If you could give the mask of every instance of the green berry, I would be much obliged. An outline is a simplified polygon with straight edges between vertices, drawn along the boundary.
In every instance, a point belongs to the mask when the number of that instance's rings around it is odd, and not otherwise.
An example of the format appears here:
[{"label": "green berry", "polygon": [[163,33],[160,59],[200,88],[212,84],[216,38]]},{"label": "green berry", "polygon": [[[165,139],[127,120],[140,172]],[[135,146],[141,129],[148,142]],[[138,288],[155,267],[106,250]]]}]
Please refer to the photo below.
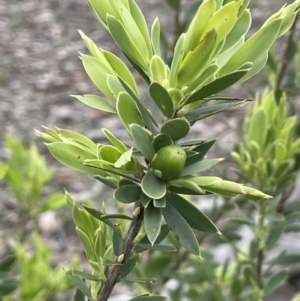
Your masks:
[{"label": "green berry", "polygon": [[173,178],[179,174],[183,168],[185,164],[186,158],[186,154],[183,148],[177,145],[167,145],[169,146],[162,147],[155,155],[152,160],[151,165],[154,172],[157,176],[165,180],[168,180]]}]

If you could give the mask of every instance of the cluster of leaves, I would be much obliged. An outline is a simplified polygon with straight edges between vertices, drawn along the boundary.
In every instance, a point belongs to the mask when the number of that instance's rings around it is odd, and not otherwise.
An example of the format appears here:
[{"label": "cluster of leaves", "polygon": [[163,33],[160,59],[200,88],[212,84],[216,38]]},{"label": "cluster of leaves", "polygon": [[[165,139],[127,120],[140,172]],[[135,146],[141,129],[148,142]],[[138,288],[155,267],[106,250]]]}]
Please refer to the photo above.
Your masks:
[{"label": "cluster of leaves", "polygon": [[[52,268],[52,255],[49,248],[38,235],[36,231],[37,218],[42,213],[60,208],[65,205],[64,194],[55,192],[56,193],[45,194],[46,185],[51,181],[54,173],[54,169],[49,169],[46,164],[44,157],[40,155],[34,143],[28,147],[17,138],[8,134],[6,137],[6,145],[10,153],[9,157],[6,161],[0,162],[0,179],[5,182],[12,192],[15,202],[4,201],[1,206],[6,209],[1,211],[2,221],[17,231],[11,231],[10,235],[10,239],[14,241],[13,246],[3,244],[2,252],[6,254],[5,258],[0,262],[0,298],[6,301],[15,300],[17,297],[21,300],[40,300],[53,299],[57,293],[68,290],[74,285],[66,277],[62,267]],[[31,256],[27,253],[29,249],[26,244],[30,237],[33,237],[32,252]],[[9,210],[13,210],[16,215],[18,220],[12,222]],[[72,265],[78,266],[78,262],[74,259]]]},{"label": "cluster of leaves", "polygon": [[[181,195],[195,195],[216,194],[227,197],[239,195],[265,201],[271,197],[258,190],[216,177],[197,175],[219,163],[222,159],[205,159],[206,154],[216,141],[198,140],[186,141],[191,127],[199,120],[218,113],[244,105],[247,101],[223,96],[218,94],[231,86],[251,78],[261,70],[267,61],[268,51],[276,39],[283,35],[293,24],[300,1],[284,7],[268,19],[254,35],[245,41],[245,36],[251,26],[251,15],[248,6],[249,0],[224,1],[220,0],[205,0],[199,7],[186,32],[180,36],[175,46],[173,60],[169,65],[162,59],[160,41],[160,24],[158,19],[154,20],[150,33],[143,15],[136,3],[132,0],[99,1],[89,0],[89,4],[97,19],[110,34],[129,61],[149,87],[149,95],[161,112],[162,120],[156,120],[141,100],[134,77],[123,61],[108,51],[98,48],[92,40],[80,31],[85,44],[92,56],[81,54],[81,59],[86,73],[106,98],[96,95],[74,96],[91,107],[119,116],[133,142],[133,146],[125,144],[106,128],[102,131],[111,144],[97,144],[81,134],[68,130],[46,128],[46,132],[36,131],[38,135],[48,142],[47,146],[54,157],[63,164],[76,170],[94,175],[101,182],[114,189],[114,198],[121,203],[135,203],[132,217],[102,213],[90,208],[78,209],[67,194],[67,201],[72,207],[77,232],[85,248],[92,270],[92,275],[81,275],[77,272],[68,274],[90,300],[107,300],[116,282],[122,280],[122,272],[129,263],[135,262],[136,248],[151,249],[165,238],[166,228],[170,229],[180,244],[192,254],[199,255],[199,245],[193,229],[205,232],[219,232],[212,220]],[[125,237],[110,220],[114,218],[132,220],[128,232]],[[145,294],[131,300],[165,300],[162,296],[150,296]],[[225,100],[230,101],[214,105],[206,105],[212,100]],[[140,232],[141,240],[135,239],[143,223],[145,233]],[[90,289],[85,285],[83,279],[91,280]],[[111,240],[113,248],[106,247]],[[112,232],[106,232],[107,224]],[[112,260],[113,264],[105,263]],[[144,281],[139,278],[136,282]]]}]

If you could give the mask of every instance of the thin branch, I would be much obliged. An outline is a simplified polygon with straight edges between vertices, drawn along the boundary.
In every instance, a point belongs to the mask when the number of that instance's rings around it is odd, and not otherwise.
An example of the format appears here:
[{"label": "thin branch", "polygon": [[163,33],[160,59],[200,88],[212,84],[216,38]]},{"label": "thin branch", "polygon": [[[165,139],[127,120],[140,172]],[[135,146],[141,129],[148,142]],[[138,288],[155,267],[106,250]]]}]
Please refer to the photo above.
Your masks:
[{"label": "thin branch", "polygon": [[122,266],[118,265],[114,266],[99,296],[98,297],[97,301],[107,301],[111,294],[116,284],[119,280],[120,275],[124,264],[127,262],[131,255],[134,246],[133,242],[139,231],[141,227],[144,216],[144,209],[141,203],[137,202],[134,207],[134,213],[136,210],[140,210],[138,215],[131,223],[123,245],[122,254],[124,254],[124,258],[122,262]]},{"label": "thin branch", "polygon": [[293,42],[295,33],[296,32],[297,22],[299,18],[299,12],[296,16],[295,20],[292,27],[291,27],[288,38],[286,43],[284,52],[282,58],[282,64],[279,72],[278,75],[275,86],[275,90],[279,90],[281,86],[289,61],[289,59],[288,57],[291,50],[293,46]]}]

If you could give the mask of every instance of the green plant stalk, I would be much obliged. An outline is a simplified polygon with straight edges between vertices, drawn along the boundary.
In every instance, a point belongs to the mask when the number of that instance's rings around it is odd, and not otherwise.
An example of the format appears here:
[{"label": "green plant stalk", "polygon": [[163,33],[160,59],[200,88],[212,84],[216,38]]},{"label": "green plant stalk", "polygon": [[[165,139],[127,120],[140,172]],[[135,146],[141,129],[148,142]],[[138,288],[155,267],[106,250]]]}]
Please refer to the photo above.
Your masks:
[{"label": "green plant stalk", "polygon": [[258,203],[258,214],[259,214],[258,218],[257,239],[258,245],[257,266],[257,284],[259,288],[259,290],[257,298],[258,301],[263,301],[265,296],[262,279],[262,275],[263,273],[262,268],[265,255],[266,239],[266,230],[265,219],[267,207],[267,203],[266,200],[259,200]]},{"label": "green plant stalk", "polygon": [[[140,202],[136,202],[134,208],[134,212],[138,212],[138,214],[131,223],[126,236],[123,246],[122,253],[124,257],[122,264],[126,263],[130,257],[134,245],[133,241],[139,232],[144,218],[144,207]],[[113,267],[113,268],[105,284],[98,297],[97,301],[107,301],[111,294],[116,284],[119,280],[119,279],[123,266],[117,265]]]}]

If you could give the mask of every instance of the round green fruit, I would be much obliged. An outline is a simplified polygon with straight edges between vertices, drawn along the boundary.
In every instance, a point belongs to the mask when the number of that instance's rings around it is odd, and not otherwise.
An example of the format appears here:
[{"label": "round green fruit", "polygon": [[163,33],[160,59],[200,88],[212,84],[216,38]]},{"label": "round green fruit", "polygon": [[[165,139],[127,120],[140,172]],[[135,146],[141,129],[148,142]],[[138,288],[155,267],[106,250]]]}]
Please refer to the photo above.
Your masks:
[{"label": "round green fruit", "polygon": [[186,158],[186,154],[183,148],[177,145],[167,145],[169,146],[162,147],[155,155],[152,160],[151,165],[154,172],[157,176],[165,180],[168,180],[173,178],[179,174],[183,168],[185,164]]}]

